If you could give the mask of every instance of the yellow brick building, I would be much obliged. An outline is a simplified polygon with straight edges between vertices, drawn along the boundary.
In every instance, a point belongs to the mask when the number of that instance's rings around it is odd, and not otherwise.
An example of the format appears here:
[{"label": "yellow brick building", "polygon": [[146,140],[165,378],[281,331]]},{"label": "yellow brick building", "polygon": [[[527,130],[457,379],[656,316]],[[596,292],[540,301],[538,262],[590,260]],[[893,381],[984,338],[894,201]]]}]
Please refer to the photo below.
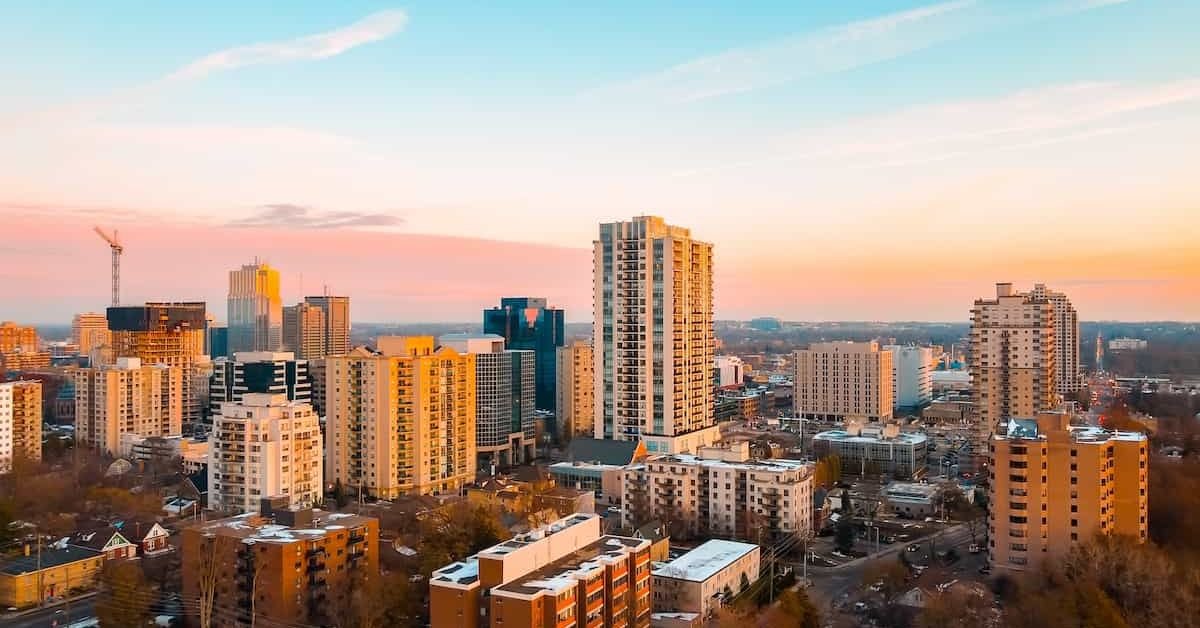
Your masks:
[{"label": "yellow brick building", "polygon": [[431,336],[379,337],[377,352],[361,348],[346,355],[326,359],[326,482],[339,482],[347,488],[361,487],[369,494],[388,499],[403,494],[457,493],[461,487],[473,481],[476,471],[476,412],[475,356],[444,347],[437,348]]},{"label": "yellow brick building", "polygon": [[34,548],[26,548],[26,555],[0,565],[0,606],[22,608],[32,606],[50,599],[64,597],[72,591],[87,590],[94,587],[103,565],[103,554],[99,551],[73,546],[67,546],[61,549],[48,549],[43,547],[40,553]]}]

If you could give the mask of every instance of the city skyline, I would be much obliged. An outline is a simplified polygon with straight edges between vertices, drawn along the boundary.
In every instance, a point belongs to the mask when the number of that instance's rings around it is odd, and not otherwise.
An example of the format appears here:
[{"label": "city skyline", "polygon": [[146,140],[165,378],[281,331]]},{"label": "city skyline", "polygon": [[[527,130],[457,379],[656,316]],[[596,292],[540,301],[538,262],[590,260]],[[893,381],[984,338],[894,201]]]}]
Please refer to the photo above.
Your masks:
[{"label": "city skyline", "polygon": [[[795,320],[967,320],[967,304],[997,282],[1044,283],[1069,292],[1083,320],[1193,320],[1200,309],[1200,255],[1193,245],[1200,190],[1190,172],[1200,134],[1200,78],[1193,63],[1200,50],[1187,25],[1200,21],[1200,6],[1150,0],[1009,1],[876,2],[814,7],[760,6],[754,11],[712,7],[473,7],[469,14],[445,5],[356,3],[292,8],[287,16],[226,2],[194,7],[11,7],[0,31],[22,53],[0,62],[14,95],[0,106],[0,220],[22,239],[0,243],[0,277],[22,298],[5,316],[37,324],[64,321],[107,302],[107,247],[89,231],[92,223],[121,231],[125,301],[223,300],[221,272],[258,255],[281,269],[287,303],[329,287],[355,299],[355,319],[370,322],[465,321],[503,294],[543,294],[574,323],[589,320],[589,250],[596,224],[643,214],[660,216],[715,244],[715,311],[720,320],[772,315]],[[102,29],[115,16],[136,35]]]}]

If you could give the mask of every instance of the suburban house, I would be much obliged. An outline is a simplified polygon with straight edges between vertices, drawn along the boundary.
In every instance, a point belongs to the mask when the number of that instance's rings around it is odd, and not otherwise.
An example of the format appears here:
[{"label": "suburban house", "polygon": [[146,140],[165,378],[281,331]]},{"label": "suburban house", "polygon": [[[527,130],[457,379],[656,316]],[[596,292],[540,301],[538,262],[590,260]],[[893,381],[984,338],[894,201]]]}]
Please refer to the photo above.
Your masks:
[{"label": "suburban house", "polygon": [[125,538],[116,528],[109,527],[88,531],[77,532],[68,539],[67,544],[73,546],[92,550],[102,553],[106,560],[116,560],[135,557],[138,553],[138,546]]},{"label": "suburban house", "polygon": [[169,533],[161,524],[151,521],[134,521],[117,522],[113,526],[118,528],[122,534],[138,547],[138,554],[145,556],[153,556],[170,550],[169,539]]}]

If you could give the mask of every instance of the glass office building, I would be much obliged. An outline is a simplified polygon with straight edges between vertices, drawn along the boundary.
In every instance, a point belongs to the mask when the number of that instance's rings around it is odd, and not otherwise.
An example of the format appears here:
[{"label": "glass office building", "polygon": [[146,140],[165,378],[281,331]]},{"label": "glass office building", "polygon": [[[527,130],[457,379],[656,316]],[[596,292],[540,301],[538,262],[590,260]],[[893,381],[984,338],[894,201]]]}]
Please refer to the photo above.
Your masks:
[{"label": "glass office building", "polygon": [[548,307],[545,298],[513,297],[502,299],[499,307],[484,310],[484,333],[500,335],[505,339],[506,348],[512,350],[528,350],[535,351],[536,409],[553,411],[556,406],[556,350],[564,345],[564,310]]}]

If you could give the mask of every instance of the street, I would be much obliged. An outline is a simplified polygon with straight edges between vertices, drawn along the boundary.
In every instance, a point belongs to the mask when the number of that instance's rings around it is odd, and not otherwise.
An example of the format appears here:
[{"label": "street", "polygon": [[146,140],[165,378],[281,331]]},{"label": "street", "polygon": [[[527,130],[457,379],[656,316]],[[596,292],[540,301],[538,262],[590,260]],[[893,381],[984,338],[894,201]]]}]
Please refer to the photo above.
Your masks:
[{"label": "street", "polygon": [[67,604],[61,604],[36,611],[17,617],[0,616],[0,623],[7,628],[65,628],[72,623],[94,616],[96,596],[92,595],[78,599],[74,599],[70,604],[70,613],[67,614]]},{"label": "street", "polygon": [[[955,564],[937,570],[931,569],[925,576],[932,577],[943,577],[947,579],[966,578],[976,574],[976,570],[986,561],[986,553],[972,555],[967,552],[971,539],[968,526],[958,525],[935,534],[905,543],[897,543],[880,552],[832,568],[809,566],[809,577],[813,583],[813,590],[830,605],[841,599],[851,597],[852,593],[862,585],[862,578],[869,565],[877,560],[886,558],[895,560],[895,555],[906,550],[907,545],[919,544],[922,549],[909,555],[911,562],[927,565],[935,564],[932,552],[943,552],[952,547],[962,557]],[[860,541],[860,547],[865,548],[867,543]]]}]

